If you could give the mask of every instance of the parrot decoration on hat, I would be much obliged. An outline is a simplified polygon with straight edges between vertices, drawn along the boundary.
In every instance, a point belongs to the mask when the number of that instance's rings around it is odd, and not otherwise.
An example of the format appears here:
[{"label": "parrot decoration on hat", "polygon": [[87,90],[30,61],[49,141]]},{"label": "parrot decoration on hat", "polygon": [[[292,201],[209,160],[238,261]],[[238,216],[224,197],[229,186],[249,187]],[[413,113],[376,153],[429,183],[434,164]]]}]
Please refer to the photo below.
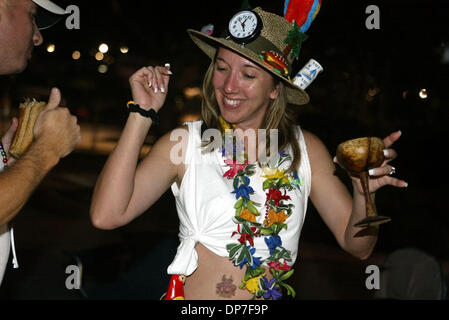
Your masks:
[{"label": "parrot decoration on hat", "polygon": [[304,33],[307,31],[318,13],[321,7],[321,0],[285,0],[284,7],[284,18],[290,22],[294,20],[300,26],[300,31]]}]

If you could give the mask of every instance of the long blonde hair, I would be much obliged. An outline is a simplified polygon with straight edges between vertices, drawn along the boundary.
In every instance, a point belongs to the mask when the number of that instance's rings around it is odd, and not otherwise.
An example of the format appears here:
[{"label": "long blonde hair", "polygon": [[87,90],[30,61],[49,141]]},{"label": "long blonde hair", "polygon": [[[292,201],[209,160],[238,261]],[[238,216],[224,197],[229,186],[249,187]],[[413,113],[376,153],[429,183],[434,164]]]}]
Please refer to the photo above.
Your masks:
[{"label": "long blonde hair", "polygon": [[[296,170],[299,166],[301,154],[298,142],[296,136],[295,116],[292,108],[287,107],[287,97],[285,88],[283,82],[273,77],[274,85],[279,87],[279,92],[277,98],[271,100],[261,127],[268,130],[273,129],[278,129],[278,142],[279,150],[283,150],[290,144],[293,153],[291,166],[287,169],[287,173]],[[204,77],[202,91],[203,91],[202,112],[202,118],[207,128],[214,128],[223,130],[219,121],[220,112],[213,85],[213,79],[215,64],[215,58],[211,63]],[[269,153],[269,145],[268,143],[266,152]]]}]

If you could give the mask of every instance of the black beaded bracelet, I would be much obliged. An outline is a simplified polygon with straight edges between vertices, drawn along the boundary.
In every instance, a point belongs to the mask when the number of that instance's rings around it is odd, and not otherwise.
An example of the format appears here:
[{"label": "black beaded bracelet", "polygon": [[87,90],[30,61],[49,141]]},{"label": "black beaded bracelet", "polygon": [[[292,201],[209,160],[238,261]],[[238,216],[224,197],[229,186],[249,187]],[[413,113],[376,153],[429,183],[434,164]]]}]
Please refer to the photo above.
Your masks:
[{"label": "black beaded bracelet", "polygon": [[127,104],[129,113],[130,112],[136,112],[145,117],[150,118],[151,118],[153,123],[155,126],[159,125],[159,117],[155,110],[154,109],[146,110],[140,107],[140,105],[134,103],[134,101],[129,101]]}]

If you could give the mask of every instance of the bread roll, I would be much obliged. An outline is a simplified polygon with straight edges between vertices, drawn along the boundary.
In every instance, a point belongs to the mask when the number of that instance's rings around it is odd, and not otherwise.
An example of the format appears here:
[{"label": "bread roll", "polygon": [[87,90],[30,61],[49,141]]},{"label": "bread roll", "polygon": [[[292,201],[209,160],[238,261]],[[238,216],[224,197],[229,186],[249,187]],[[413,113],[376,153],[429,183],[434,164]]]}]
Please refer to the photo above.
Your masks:
[{"label": "bread roll", "polygon": [[15,136],[11,145],[9,152],[13,157],[17,159],[21,157],[26,151],[32,143],[34,138],[33,129],[36,121],[40,112],[45,108],[46,104],[45,102],[39,102],[35,100],[29,100],[22,103],[19,107],[20,112],[18,126]]}]

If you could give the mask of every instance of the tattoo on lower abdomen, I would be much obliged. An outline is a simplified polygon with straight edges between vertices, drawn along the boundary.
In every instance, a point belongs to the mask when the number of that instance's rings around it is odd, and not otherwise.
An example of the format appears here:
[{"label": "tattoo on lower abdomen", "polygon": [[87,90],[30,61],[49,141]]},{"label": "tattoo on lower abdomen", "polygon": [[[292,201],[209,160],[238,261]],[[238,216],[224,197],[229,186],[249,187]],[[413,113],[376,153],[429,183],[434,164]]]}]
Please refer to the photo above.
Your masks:
[{"label": "tattoo on lower abdomen", "polygon": [[235,293],[237,286],[233,284],[233,280],[231,275],[231,277],[227,279],[225,275],[223,275],[222,280],[222,282],[218,283],[216,287],[216,294],[221,297],[230,298],[235,295]]}]

